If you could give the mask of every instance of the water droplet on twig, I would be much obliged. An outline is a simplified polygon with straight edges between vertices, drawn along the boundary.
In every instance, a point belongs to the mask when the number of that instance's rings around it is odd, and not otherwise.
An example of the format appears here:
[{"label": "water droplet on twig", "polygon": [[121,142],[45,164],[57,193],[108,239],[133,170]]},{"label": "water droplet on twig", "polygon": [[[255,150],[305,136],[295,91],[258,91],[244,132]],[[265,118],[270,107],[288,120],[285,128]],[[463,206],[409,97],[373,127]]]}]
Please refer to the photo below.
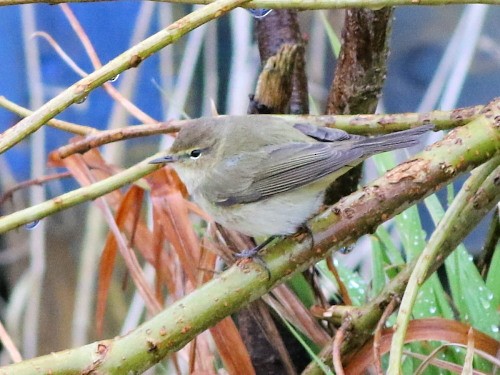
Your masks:
[{"label": "water droplet on twig", "polygon": [[39,224],[40,220],[35,220],[29,223],[25,224],[25,228],[28,230],[32,230],[33,229]]},{"label": "water droplet on twig", "polygon": [[259,19],[263,18],[270,14],[272,11],[272,9],[247,9],[252,15],[254,18]]},{"label": "water droplet on twig", "polygon": [[79,98],[74,102],[77,104],[81,104],[85,102],[88,96],[86,95],[84,96],[83,96]]}]

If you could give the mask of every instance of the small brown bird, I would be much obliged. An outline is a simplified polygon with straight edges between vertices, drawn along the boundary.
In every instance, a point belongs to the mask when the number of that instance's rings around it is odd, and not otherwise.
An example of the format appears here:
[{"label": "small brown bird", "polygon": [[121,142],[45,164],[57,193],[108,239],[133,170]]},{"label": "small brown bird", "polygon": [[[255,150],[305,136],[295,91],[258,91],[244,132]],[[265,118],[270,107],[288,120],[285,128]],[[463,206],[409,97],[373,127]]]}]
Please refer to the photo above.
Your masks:
[{"label": "small brown bird", "polygon": [[273,116],[258,115],[254,116],[223,116],[193,120],[182,128],[167,155],[150,163],[170,163],[177,172],[195,201],[219,223],[226,227],[251,236],[261,236],[291,234],[318,210],[322,204],[325,190],[335,179],[370,156],[387,151],[417,145],[422,134],[432,129],[432,124],[381,136],[367,137],[349,134],[341,130],[299,123],[292,126],[287,121]]}]

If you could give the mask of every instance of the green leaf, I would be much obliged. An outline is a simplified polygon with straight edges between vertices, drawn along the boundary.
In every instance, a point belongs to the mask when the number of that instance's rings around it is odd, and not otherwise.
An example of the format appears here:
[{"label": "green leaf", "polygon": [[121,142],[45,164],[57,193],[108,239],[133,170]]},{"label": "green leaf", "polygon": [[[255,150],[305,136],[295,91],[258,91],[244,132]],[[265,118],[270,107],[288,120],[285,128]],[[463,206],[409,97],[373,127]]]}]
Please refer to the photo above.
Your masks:
[{"label": "green leaf", "polygon": [[[420,289],[418,297],[413,309],[413,314],[418,318],[438,316],[449,318],[453,318],[453,313],[438,277],[434,274],[426,281]],[[424,230],[423,230],[417,206],[412,206],[399,215],[396,216],[395,220],[407,259],[412,259],[420,254],[426,245],[426,235]],[[374,159],[378,172],[383,173],[395,165],[394,157],[394,153],[386,153],[375,156]],[[391,248],[391,244],[390,237],[386,230],[381,225],[375,233],[379,236],[385,237],[384,243],[388,243],[388,248]],[[395,248],[393,244],[390,253],[393,259],[399,262],[403,260]]]},{"label": "green leaf", "polygon": [[486,285],[491,291],[493,293],[492,304],[498,308],[500,304],[500,247],[500,243],[497,243],[491,262],[489,269],[486,281]]},{"label": "green leaf", "polygon": [[[366,302],[367,292],[368,288],[366,283],[357,272],[350,270],[335,259],[333,260],[341,279],[345,285],[347,289],[354,306],[360,306]],[[338,286],[334,277],[329,270],[326,264],[326,261],[322,260],[316,264],[316,267],[322,276],[329,280],[333,285]]]},{"label": "green leaf", "polygon": [[324,373],[328,375],[333,375],[333,373],[327,365],[318,357],[313,349],[308,344],[304,339],[301,334],[297,331],[293,325],[288,322],[285,318],[280,315],[284,323],[290,331],[308,353],[313,360]]},{"label": "green leaf", "polygon": [[304,305],[309,308],[315,304],[315,297],[314,292],[311,286],[307,281],[302,273],[296,273],[292,278],[288,280],[286,284],[290,287]]},{"label": "green leaf", "polygon": [[[459,245],[455,251],[446,259],[445,266],[453,301],[459,312],[462,320],[468,322],[478,329],[498,339],[499,335],[498,328],[500,324],[500,318],[496,311],[498,304],[493,303],[495,296],[485,283],[476,267],[472,261],[472,257],[463,245]],[[444,210],[436,196],[434,195],[425,199],[425,203],[436,226],[443,217]]]},{"label": "green leaf", "polygon": [[384,269],[384,256],[381,244],[381,242],[378,237],[372,235],[371,239],[372,245],[372,263],[373,275],[371,293],[372,298],[377,295],[381,292],[384,287],[386,283],[386,277]]},{"label": "green leaf", "polygon": [[338,58],[340,51],[341,47],[341,43],[335,32],[331,26],[327,19],[324,11],[320,11],[319,13],[323,24],[325,28],[332,51],[335,57]]}]

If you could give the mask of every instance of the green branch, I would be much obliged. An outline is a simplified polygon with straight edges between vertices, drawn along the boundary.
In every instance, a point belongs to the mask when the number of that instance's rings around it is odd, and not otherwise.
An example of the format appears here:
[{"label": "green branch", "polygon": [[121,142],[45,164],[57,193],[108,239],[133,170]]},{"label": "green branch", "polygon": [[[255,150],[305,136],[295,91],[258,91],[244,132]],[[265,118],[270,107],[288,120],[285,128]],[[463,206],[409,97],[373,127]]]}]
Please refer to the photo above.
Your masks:
[{"label": "green branch", "polygon": [[4,216],[0,216],[0,234],[27,224],[44,218],[62,210],[72,207],[78,204],[93,200],[106,194],[136,181],[142,177],[160,168],[161,165],[148,164],[148,161],[163,155],[159,153],[132,167],[91,185],[74,190],[44,202]]},{"label": "green branch", "polygon": [[[243,6],[247,8],[289,9],[311,10],[362,7],[377,9],[389,6],[414,5],[433,6],[455,4],[469,4],[473,3],[482,4],[500,4],[499,0],[476,0],[474,1],[464,0],[371,0],[254,0]],[[45,3],[49,4],[68,3],[80,3],[101,1],[114,1],[112,0],[0,0],[0,6],[26,4],[32,4]],[[190,4],[202,4],[206,5],[215,2],[215,0],[152,0],[159,2]]]},{"label": "green branch", "polygon": [[4,152],[38,129],[44,124],[72,104],[80,102],[88,96],[90,92],[115,77],[124,70],[138,66],[142,61],[166,46],[173,43],[190,31],[226,13],[232,9],[249,1],[247,0],[218,0],[204,7],[194,11],[131,48],[100,68],[77,82],[9,129],[0,135],[0,154]]},{"label": "green branch", "polygon": [[[308,222],[313,237],[292,237],[273,242],[261,256],[271,275],[257,262],[236,264],[217,278],[204,285],[125,336],[103,341],[29,360],[0,369],[0,374],[69,374],[87,372],[114,374],[143,371],[169,354],[181,348],[201,332],[261,296],[296,272],[302,271],[337,248],[348,245],[364,234],[373,232],[376,227],[466,171],[485,162],[500,152],[500,130],[493,124],[497,109],[495,102],[485,108],[484,114],[468,125],[454,130],[442,141],[437,143],[413,159],[395,168],[371,184],[343,199],[329,209]],[[96,184],[104,185],[111,177]]]},{"label": "green branch", "polygon": [[340,115],[322,115],[318,116],[310,115],[275,115],[286,120],[291,123],[306,122],[318,126],[335,127],[346,131],[353,134],[370,135],[399,131],[404,130],[424,124],[434,124],[436,130],[448,130],[468,123],[477,118],[485,106],[478,105],[469,107],[460,108],[449,111],[443,111],[437,110],[425,113],[372,114]]},{"label": "green branch", "polygon": [[[76,124],[70,122],[54,119],[52,119],[47,122],[47,125],[51,126],[60,130],[80,135],[86,135],[91,133],[98,132],[98,129],[87,126]],[[0,107],[4,108],[11,112],[16,114],[21,117],[26,117],[32,115],[33,111],[23,107],[9,100],[3,96],[0,96]]]}]

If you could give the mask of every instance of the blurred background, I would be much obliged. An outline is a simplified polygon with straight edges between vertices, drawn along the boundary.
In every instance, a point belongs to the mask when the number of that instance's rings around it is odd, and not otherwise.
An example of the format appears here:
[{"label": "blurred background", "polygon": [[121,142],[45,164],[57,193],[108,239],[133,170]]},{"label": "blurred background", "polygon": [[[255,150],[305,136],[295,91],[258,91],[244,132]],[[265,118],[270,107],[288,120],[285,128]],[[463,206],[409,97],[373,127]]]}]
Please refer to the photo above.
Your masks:
[{"label": "blurred background", "polygon": [[[0,238],[1,295],[0,312],[11,336],[20,337],[31,329],[40,330],[40,341],[24,340],[22,350],[27,357],[86,343],[94,337],[89,322],[96,264],[107,228],[92,221],[91,205],[81,205],[53,216],[28,228],[22,228]],[[426,111],[484,104],[499,94],[500,80],[500,8],[478,5],[436,7],[402,7],[397,9],[392,36],[387,80],[379,109],[388,113]],[[236,11],[192,32],[173,45],[117,77],[111,84],[152,119],[160,121],[190,117],[210,116],[212,100],[220,114],[246,114],[249,94],[254,92],[260,62],[253,34],[254,17],[242,8]],[[0,95],[26,108],[37,108],[80,78],[79,74],[56,50],[51,38],[80,69],[88,73],[94,69],[85,49],[69,23],[68,16],[60,6],[38,5],[0,6]],[[106,63],[128,48],[188,13],[193,7],[152,2],[122,1],[105,3],[70,4],[70,7],[83,27],[101,62]],[[306,56],[312,113],[323,114],[336,60],[327,35],[327,23],[340,36],[344,11],[334,11],[305,11],[300,14],[302,30],[308,41]],[[0,193],[22,181],[55,172],[46,165],[47,153],[67,143],[71,136],[46,126],[0,157]],[[57,118],[101,129],[115,128],[144,123],[143,119],[135,118],[101,88],[92,92],[85,101],[66,110]],[[110,162],[126,167],[157,151],[160,143],[158,136],[109,145],[101,151]],[[17,193],[0,207],[1,216],[78,186],[72,179],[64,179]],[[355,251],[342,259],[352,267],[360,267],[365,278],[369,279],[369,265],[361,262],[363,251]],[[18,116],[0,107],[0,133],[20,120]],[[125,298],[119,294],[112,297],[116,317],[125,316],[127,309]],[[469,237],[469,249],[476,250],[484,235],[482,230]],[[108,332],[125,332],[129,327],[117,323],[106,328]],[[367,163],[366,178],[373,178],[373,165]],[[84,305],[90,306],[89,312],[82,309]],[[43,318],[37,323],[38,313]]]}]

